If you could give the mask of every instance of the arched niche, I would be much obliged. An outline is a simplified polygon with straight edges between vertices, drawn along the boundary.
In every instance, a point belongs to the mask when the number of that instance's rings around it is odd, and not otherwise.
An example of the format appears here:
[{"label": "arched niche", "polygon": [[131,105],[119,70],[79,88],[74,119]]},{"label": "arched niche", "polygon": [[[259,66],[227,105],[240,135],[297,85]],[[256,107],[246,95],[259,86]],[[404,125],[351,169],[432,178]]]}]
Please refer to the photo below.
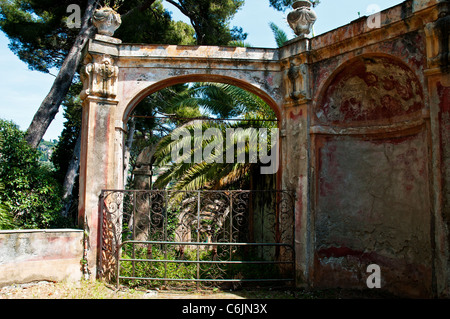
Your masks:
[{"label": "arched niche", "polygon": [[347,288],[366,289],[367,267],[373,263],[381,267],[383,279],[390,284],[387,290],[400,291],[417,296],[431,292],[433,271],[432,219],[431,215],[429,137],[427,126],[423,88],[418,78],[408,66],[396,58],[382,55],[356,57],[345,63],[335,71],[322,88],[313,112],[312,144],[314,148],[312,166],[314,189],[313,213],[315,237],[313,271],[315,285],[319,287],[341,286]]},{"label": "arched niche", "polygon": [[392,56],[382,55],[363,55],[352,59],[340,66],[326,81],[316,102],[313,116],[316,124],[341,127],[357,127],[386,125],[421,118],[424,105],[424,95],[422,86],[417,76],[404,62]]}]

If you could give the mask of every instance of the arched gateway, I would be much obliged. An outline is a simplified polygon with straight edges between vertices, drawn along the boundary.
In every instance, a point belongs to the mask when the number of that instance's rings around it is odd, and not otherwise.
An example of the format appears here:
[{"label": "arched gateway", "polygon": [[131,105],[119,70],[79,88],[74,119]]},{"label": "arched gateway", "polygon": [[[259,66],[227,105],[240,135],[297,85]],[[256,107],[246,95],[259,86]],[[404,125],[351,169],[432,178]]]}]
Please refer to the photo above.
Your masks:
[{"label": "arched gateway", "polygon": [[109,36],[97,35],[89,43],[85,52],[83,79],[83,112],[79,220],[88,232],[87,261],[91,273],[96,271],[105,239],[99,231],[103,220],[99,197],[103,190],[117,190],[123,186],[123,147],[127,121],[135,106],[148,95],[171,85],[189,82],[223,82],[243,88],[261,97],[276,112],[280,133],[280,163],[277,178],[277,189],[295,192],[292,241],[295,249],[295,276],[298,286],[366,288],[367,268],[371,263],[380,266],[382,287],[392,292],[420,296],[443,295],[449,287],[448,216],[442,213],[450,208],[448,163],[450,156],[448,137],[450,83],[447,60],[442,57],[449,52],[442,37],[449,36],[440,27],[448,16],[448,3],[439,1],[406,1],[379,14],[380,26],[376,28],[364,18],[318,37],[311,38],[300,36],[279,49],[161,45],[129,45]]}]

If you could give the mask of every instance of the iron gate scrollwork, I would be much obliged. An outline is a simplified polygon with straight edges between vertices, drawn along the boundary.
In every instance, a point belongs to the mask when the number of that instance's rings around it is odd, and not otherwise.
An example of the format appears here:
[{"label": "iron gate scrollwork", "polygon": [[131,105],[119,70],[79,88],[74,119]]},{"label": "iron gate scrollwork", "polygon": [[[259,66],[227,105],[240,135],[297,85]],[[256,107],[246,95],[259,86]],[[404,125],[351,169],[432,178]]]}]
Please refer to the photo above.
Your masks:
[{"label": "iron gate scrollwork", "polygon": [[101,196],[101,232],[99,264],[99,277],[116,281],[117,286],[122,281],[128,282],[173,285],[189,282],[205,285],[229,284],[238,285],[248,282],[271,282],[295,283],[294,216],[294,194],[287,191],[261,191],[233,190],[221,191],[117,190],[103,190]]}]

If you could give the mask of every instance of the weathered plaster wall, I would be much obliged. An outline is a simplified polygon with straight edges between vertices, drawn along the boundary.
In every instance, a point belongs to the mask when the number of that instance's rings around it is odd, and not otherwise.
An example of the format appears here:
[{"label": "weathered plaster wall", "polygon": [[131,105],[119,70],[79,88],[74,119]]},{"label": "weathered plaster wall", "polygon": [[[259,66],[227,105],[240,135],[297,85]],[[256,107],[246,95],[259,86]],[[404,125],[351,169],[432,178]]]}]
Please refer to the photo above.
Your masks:
[{"label": "weathered plaster wall", "polygon": [[341,287],[366,288],[367,266],[371,264],[378,264],[382,269],[383,289],[419,296],[427,296],[431,291],[430,204],[428,178],[428,155],[426,135],[423,131],[409,137],[378,139],[373,140],[359,137],[339,136],[324,136],[317,139],[318,150],[317,203],[315,218],[315,263],[314,282],[317,287],[337,286]]},{"label": "weathered plaster wall", "polygon": [[[410,59],[401,60],[395,57],[399,47],[408,48],[405,44],[412,37],[418,39],[417,35],[408,35],[395,46],[391,43],[378,48],[379,54],[362,55],[345,62],[339,67],[335,64],[335,74],[321,81],[326,81],[326,85],[320,85],[322,69],[330,67],[331,60],[316,65],[314,76],[324,93],[318,99],[312,115],[315,153],[314,174],[315,178],[314,249],[313,282],[316,287],[338,286],[356,288],[366,288],[367,266],[376,263],[382,268],[384,289],[413,296],[427,296],[431,294],[433,277],[432,224],[430,188],[428,135],[424,116],[426,112],[424,84],[411,68],[422,68],[424,57],[418,53],[409,55]],[[387,51],[394,54],[385,55]]]},{"label": "weathered plaster wall", "polygon": [[[447,241],[443,238],[439,238],[439,240],[446,242],[448,246],[450,242],[450,78],[445,86],[440,82],[437,83],[437,90],[439,98],[439,124],[441,129],[440,132],[441,147],[442,189],[442,204],[443,218],[446,226],[447,234]],[[447,274],[450,286],[450,267],[448,267]],[[445,254],[449,263],[450,263],[450,258],[448,250]]]},{"label": "weathered plaster wall", "polygon": [[291,107],[286,108],[281,134],[282,143],[281,162],[279,176],[281,176],[281,189],[294,191],[296,196],[295,213],[295,239],[297,279],[299,285],[305,285],[309,282],[308,273],[308,258],[310,258],[309,246],[310,242],[309,215],[309,202],[308,195],[309,191],[308,180],[309,148],[308,133],[308,114],[306,105]]},{"label": "weathered plaster wall", "polygon": [[[83,225],[91,240],[88,246],[88,254],[87,258],[90,265],[96,265],[98,256],[99,216],[99,207],[101,190],[118,187],[113,177],[118,177],[115,152],[114,125],[113,119],[117,102],[105,100],[100,100],[94,96],[84,101],[83,112],[83,117],[82,138],[84,142],[81,149],[81,157],[80,172],[82,172],[80,179],[80,201],[78,219],[79,226]],[[96,163],[90,166],[89,163]]]},{"label": "weathered plaster wall", "polygon": [[83,230],[40,230],[0,231],[0,287],[17,283],[24,283],[43,280],[54,281],[76,281],[81,280],[82,276],[83,242]]},{"label": "weathered plaster wall", "polygon": [[450,87],[444,86],[440,83],[439,83],[437,88],[440,100],[440,119],[441,129],[442,139],[441,137],[442,145],[442,163],[444,184],[445,186],[443,195],[445,200],[444,204],[446,208],[445,211],[450,215]]}]

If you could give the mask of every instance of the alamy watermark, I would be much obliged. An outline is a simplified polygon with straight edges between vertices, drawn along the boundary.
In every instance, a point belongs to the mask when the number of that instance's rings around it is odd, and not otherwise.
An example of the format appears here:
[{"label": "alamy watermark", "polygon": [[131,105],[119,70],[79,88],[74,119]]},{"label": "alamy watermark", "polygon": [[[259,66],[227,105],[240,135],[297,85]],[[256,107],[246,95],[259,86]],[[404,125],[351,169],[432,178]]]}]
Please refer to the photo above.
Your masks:
[{"label": "alamy watermark", "polygon": [[372,264],[367,267],[367,273],[371,273],[371,275],[367,278],[366,283],[368,288],[370,289],[377,288],[377,289],[381,288],[381,269],[379,265],[375,264]]},{"label": "alamy watermark", "polygon": [[79,5],[75,4],[71,4],[67,7],[66,12],[71,14],[67,17],[66,23],[67,27],[71,29],[77,28],[81,28],[81,9]]},{"label": "alamy watermark", "polygon": [[209,163],[258,163],[263,164],[260,169],[260,173],[265,175],[270,174],[275,174],[279,168],[279,132],[278,128],[266,129],[268,128],[227,128],[224,130],[217,128],[209,128],[203,130],[200,120],[199,123],[194,123],[194,129],[192,130],[182,127],[175,129],[171,134],[171,138],[175,143],[171,150],[171,158],[174,163],[200,163],[204,162]]}]

